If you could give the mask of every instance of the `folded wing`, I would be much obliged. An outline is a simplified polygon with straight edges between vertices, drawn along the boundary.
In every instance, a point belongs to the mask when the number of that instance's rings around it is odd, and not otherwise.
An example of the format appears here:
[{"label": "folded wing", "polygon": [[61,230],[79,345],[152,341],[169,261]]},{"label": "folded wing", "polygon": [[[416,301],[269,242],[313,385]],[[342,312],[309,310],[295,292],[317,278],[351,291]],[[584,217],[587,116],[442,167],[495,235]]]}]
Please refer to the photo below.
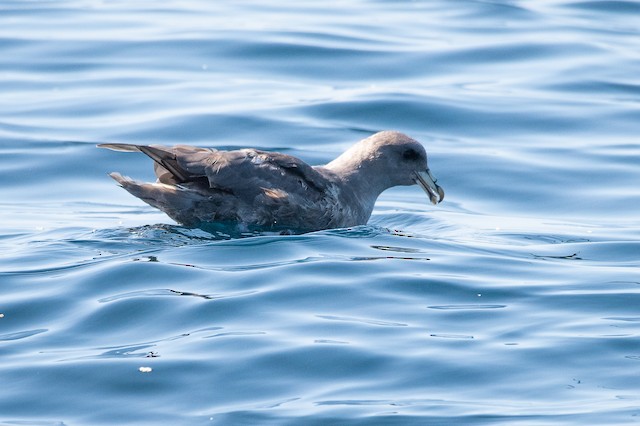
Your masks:
[{"label": "folded wing", "polygon": [[267,193],[273,195],[303,197],[312,202],[324,197],[328,184],[325,178],[309,165],[299,159],[285,154],[249,149],[226,151],[186,146],[169,147],[154,145],[112,144],[101,144],[100,147],[127,152],[142,152],[154,160],[155,172],[159,182],[170,185],[197,186],[223,192],[236,197],[250,204],[258,196]]}]

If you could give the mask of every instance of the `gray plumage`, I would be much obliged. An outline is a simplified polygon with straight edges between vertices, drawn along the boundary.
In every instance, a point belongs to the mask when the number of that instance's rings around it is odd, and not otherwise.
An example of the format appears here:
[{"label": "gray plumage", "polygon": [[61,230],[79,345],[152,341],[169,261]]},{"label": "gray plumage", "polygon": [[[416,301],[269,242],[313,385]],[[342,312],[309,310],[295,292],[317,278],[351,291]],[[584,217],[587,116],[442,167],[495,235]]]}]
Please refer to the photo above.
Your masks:
[{"label": "gray plumage", "polygon": [[119,151],[142,152],[154,160],[156,183],[141,183],[116,173],[110,174],[124,189],[152,206],[161,210],[176,221],[188,226],[198,226],[208,222],[221,222],[268,229],[286,229],[300,232],[360,225],[367,223],[379,194],[393,186],[418,184],[425,190],[434,204],[441,202],[445,194],[432,177],[427,166],[427,155],[422,145],[404,134],[392,131],[383,131],[375,134],[357,143],[333,161],[323,166],[310,166],[298,158],[285,154],[249,149],[226,151],[186,146],[167,147],[154,145],[102,144],[97,146]]}]

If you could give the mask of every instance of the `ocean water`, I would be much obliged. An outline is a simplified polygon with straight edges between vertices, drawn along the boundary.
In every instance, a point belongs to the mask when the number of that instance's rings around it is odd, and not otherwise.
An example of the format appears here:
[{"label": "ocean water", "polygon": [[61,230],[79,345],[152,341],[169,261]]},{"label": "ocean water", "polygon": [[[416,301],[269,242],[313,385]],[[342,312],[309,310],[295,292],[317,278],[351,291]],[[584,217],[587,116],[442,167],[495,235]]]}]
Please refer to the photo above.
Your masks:
[{"label": "ocean water", "polygon": [[[3,0],[0,7],[0,423],[4,425],[415,424],[603,425],[640,423],[640,6],[637,1],[501,0],[349,0],[341,3],[253,1]],[[368,226],[295,235],[255,235],[238,238],[185,228],[118,188],[106,174],[114,170],[141,179],[152,180],[151,163],[143,156],[96,149],[98,142],[181,144],[227,148],[249,146],[297,155],[314,164],[326,163],[356,141],[384,128],[402,131],[425,143],[432,171],[447,193],[444,203],[433,207],[418,187],[395,188],[381,195]]]}]

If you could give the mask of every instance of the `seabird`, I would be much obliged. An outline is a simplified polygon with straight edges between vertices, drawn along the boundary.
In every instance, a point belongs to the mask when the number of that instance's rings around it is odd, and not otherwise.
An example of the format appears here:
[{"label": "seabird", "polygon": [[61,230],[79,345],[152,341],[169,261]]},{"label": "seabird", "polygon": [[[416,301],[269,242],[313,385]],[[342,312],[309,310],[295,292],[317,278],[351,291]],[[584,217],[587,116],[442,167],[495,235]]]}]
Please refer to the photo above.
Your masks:
[{"label": "seabird", "polygon": [[396,131],[382,131],[358,142],[334,160],[325,165],[311,166],[298,158],[285,154],[248,148],[228,151],[180,145],[172,147],[113,143],[100,144],[99,147],[126,152],[142,152],[153,160],[157,181],[153,183],[139,182],[115,172],[110,174],[124,189],[150,205],[161,210],[174,220],[187,226],[197,227],[207,223],[217,222],[269,230],[288,230],[294,232],[306,232],[324,229],[349,227],[366,224],[379,195],[387,189],[396,186],[417,184],[425,191],[434,205],[444,199],[444,191],[436,182],[428,168],[426,151],[420,143],[404,134]]}]

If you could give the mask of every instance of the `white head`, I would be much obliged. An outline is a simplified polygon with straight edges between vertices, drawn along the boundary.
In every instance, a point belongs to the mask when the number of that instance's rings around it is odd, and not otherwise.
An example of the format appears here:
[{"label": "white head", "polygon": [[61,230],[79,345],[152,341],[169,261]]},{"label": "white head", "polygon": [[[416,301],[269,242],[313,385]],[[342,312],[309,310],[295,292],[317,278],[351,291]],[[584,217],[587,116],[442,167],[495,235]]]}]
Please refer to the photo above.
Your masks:
[{"label": "white head", "polygon": [[394,131],[384,131],[375,134],[359,142],[325,167],[340,173],[352,179],[365,180],[367,184],[381,192],[394,186],[418,184],[429,196],[432,203],[436,204],[444,199],[444,192],[431,175],[427,163],[427,154],[423,146],[415,140],[402,133]]}]

